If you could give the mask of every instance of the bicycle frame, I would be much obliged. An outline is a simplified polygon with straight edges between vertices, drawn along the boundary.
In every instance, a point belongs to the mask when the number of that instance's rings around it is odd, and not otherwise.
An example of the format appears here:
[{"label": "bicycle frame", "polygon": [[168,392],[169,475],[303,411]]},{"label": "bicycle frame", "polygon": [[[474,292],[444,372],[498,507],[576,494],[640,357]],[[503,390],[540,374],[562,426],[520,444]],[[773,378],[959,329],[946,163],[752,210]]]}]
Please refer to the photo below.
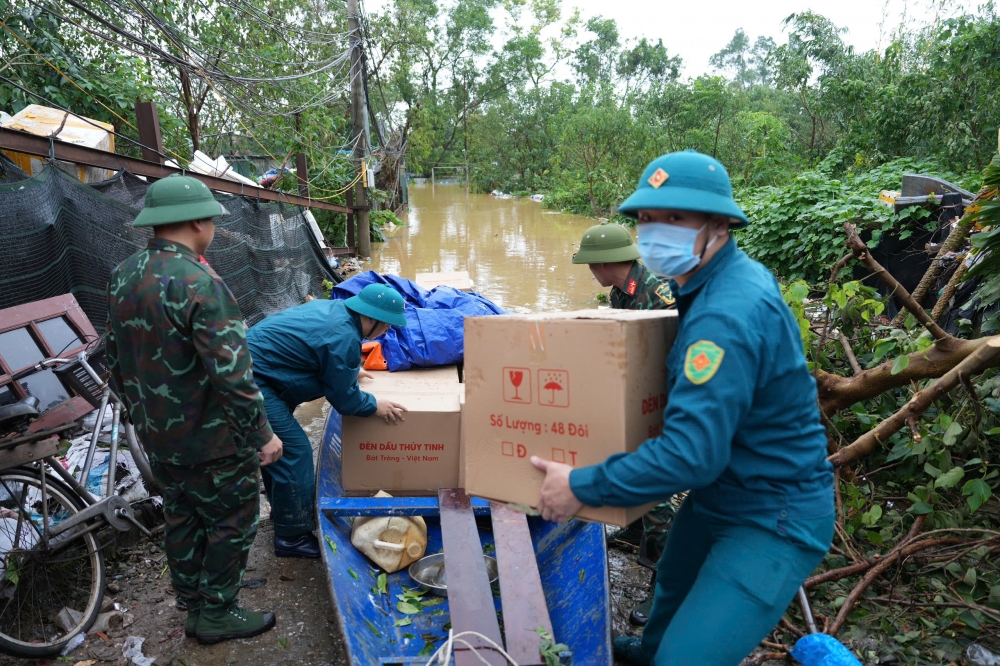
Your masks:
[{"label": "bicycle frame", "polygon": [[[101,379],[87,361],[88,353],[82,350],[75,359],[53,358],[38,365],[45,367],[68,363],[76,360],[94,381],[101,386],[102,396],[86,457],[78,479],[71,474],[51,455],[38,461],[43,496],[45,492],[47,468],[51,468],[64,483],[69,486],[86,506],[70,518],[50,527],[47,501],[42,500],[43,528],[40,538],[43,543],[54,550],[69,544],[77,537],[101,527],[104,522],[121,531],[129,531],[133,525],[149,536],[150,532],[134,518],[130,505],[115,493],[118,441],[123,403],[110,387],[110,383]],[[111,440],[111,447],[108,459],[108,472],[105,497],[101,499],[94,496],[86,487],[86,481],[89,477],[106,411],[110,402],[113,410]],[[97,517],[103,518],[80,530],[73,529]],[[62,539],[56,539],[65,534]]]}]

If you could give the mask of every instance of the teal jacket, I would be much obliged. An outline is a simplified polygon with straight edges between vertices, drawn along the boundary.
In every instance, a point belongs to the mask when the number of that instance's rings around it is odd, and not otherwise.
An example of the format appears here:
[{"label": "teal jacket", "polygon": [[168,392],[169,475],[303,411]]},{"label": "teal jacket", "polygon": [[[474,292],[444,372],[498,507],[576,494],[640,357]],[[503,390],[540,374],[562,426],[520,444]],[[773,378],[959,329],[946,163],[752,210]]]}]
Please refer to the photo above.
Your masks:
[{"label": "teal jacket", "polygon": [[826,460],[826,435],[820,420],[815,382],[807,367],[798,326],[771,272],[737,248],[732,239],[676,293],[681,318],[677,338],[668,357],[668,399],[661,436],[644,441],[635,453],[612,455],[602,464],[571,471],[571,490],[584,505],[628,507],[665,499],[688,488],[696,506],[710,513],[763,525],[784,535],[793,521],[811,522],[834,514],[832,465]]},{"label": "teal jacket", "polygon": [[377,409],[375,396],[361,390],[358,384],[358,373],[361,362],[362,331],[359,315],[347,309],[341,300],[315,300],[269,316],[248,331],[247,338],[253,365],[253,374],[258,383],[267,384],[292,409],[299,404],[325,397],[338,412],[344,415],[371,416]]}]

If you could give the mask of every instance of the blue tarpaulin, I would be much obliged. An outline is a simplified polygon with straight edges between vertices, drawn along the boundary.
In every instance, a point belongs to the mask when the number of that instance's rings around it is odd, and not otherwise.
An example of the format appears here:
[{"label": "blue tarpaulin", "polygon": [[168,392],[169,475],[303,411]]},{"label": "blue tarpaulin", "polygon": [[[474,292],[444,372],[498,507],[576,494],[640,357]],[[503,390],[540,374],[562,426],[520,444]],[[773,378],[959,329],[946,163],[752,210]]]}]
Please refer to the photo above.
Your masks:
[{"label": "blue tarpaulin", "polygon": [[462,362],[464,355],[464,316],[483,316],[506,313],[500,307],[475,292],[463,292],[450,287],[441,286],[429,291],[409,280],[395,275],[382,275],[372,271],[367,271],[333,286],[330,299],[346,299],[357,294],[367,285],[378,283],[390,286],[397,290],[405,299],[406,328],[392,328],[379,338],[389,371],[405,370],[414,366],[427,367]]}]

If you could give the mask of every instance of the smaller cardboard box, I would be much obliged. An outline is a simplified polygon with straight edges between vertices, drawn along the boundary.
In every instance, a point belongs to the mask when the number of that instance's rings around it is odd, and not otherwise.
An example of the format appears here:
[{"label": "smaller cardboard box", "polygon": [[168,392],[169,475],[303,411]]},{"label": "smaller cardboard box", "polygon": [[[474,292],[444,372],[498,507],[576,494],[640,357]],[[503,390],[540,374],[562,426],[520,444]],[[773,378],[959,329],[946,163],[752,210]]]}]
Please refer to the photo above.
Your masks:
[{"label": "smaller cardboard box", "polygon": [[[589,310],[556,314],[473,317],[465,318],[465,403],[463,411],[463,482],[467,493],[492,500],[535,507],[544,475],[530,464],[531,455],[579,467],[602,463],[611,454],[634,451],[643,441],[662,432],[662,414],[666,404],[666,357],[677,331],[677,311]],[[624,527],[654,506],[650,504],[631,508],[585,507],[578,515],[582,518]]]},{"label": "smaller cardboard box", "polygon": [[456,365],[427,368],[415,368],[401,372],[372,371],[373,379],[362,378],[359,382],[360,388],[364,391],[375,394],[386,393],[400,394],[417,393],[449,393],[456,394],[461,386]]},{"label": "smaller cardboard box", "polygon": [[461,291],[471,291],[473,287],[473,283],[467,271],[457,271],[455,272],[423,273],[417,273],[415,280],[416,284],[425,289],[431,290],[439,286],[445,286],[452,287]]},{"label": "smaller cardboard box", "polygon": [[376,393],[377,397],[401,403],[408,409],[403,423],[392,425],[377,417],[344,416],[342,434],[342,478],[345,491],[362,495],[382,489],[395,495],[436,493],[437,489],[457,487],[459,483],[459,451],[461,424],[461,405],[456,381],[456,389],[450,393]]}]

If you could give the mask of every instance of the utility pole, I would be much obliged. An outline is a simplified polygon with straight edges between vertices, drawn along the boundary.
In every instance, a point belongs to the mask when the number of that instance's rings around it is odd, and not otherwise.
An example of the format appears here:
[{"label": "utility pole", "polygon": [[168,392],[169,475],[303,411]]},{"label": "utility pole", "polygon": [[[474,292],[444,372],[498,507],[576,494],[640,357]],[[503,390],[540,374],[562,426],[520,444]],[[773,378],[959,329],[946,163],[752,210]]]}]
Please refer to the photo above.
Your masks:
[{"label": "utility pole", "polygon": [[[350,33],[351,52],[350,65],[351,87],[351,102],[355,160],[358,174],[362,172],[368,149],[365,130],[367,111],[365,104],[363,84],[363,47],[360,20],[359,0],[348,0],[348,22]],[[356,205],[367,208],[356,212],[358,257],[364,259],[371,257],[370,230],[366,178],[360,177],[354,187]]]}]

